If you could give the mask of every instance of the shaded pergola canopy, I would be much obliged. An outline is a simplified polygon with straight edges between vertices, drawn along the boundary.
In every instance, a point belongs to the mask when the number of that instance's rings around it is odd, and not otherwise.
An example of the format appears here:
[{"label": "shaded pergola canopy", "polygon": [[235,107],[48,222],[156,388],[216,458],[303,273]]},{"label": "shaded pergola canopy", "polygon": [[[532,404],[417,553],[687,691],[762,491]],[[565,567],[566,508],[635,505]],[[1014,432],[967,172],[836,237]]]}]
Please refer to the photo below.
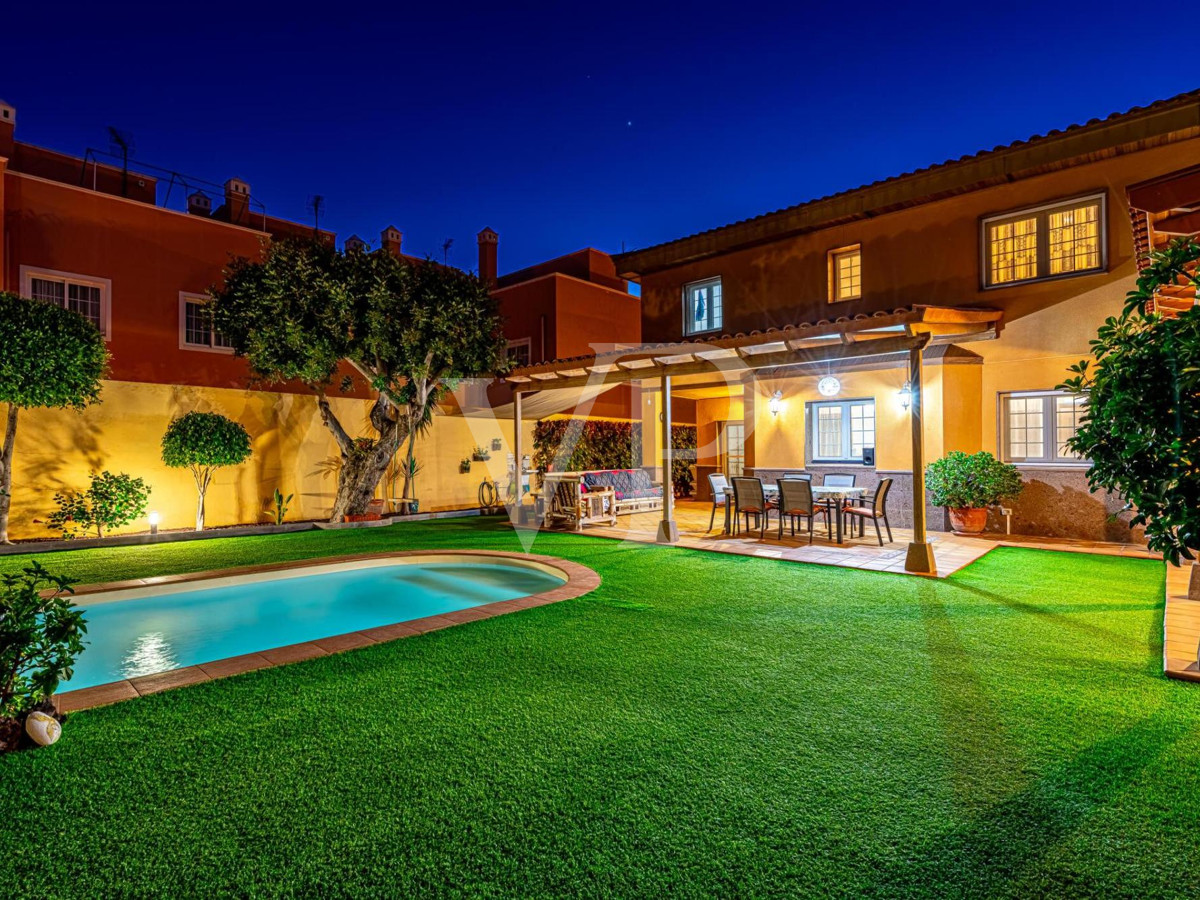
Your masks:
[{"label": "shaded pergola canopy", "polygon": [[637,346],[521,367],[505,376],[514,391],[533,393],[555,390],[602,389],[618,384],[654,378],[722,375],[731,380],[762,370],[796,370],[865,360],[895,357],[898,363],[912,351],[935,345],[994,339],[1001,329],[1002,312],[994,309],[916,306],[891,312],[831,320],[703,340]]}]

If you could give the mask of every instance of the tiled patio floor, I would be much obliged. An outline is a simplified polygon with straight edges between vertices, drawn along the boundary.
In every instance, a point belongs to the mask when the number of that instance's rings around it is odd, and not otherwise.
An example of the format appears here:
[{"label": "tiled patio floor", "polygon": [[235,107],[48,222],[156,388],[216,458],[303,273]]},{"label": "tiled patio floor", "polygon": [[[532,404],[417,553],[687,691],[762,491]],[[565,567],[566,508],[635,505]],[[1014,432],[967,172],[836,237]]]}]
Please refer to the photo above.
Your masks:
[{"label": "tiled patio floor", "polygon": [[[765,538],[760,539],[757,532],[726,535],[721,533],[723,521],[719,510],[710,531],[711,505],[678,500],[674,514],[680,533],[679,546],[705,550],[880,571],[903,572],[907,547],[912,538],[912,530],[892,527],[893,541],[880,547],[870,523],[865,537],[846,538],[842,545],[826,537],[820,526],[810,547],[806,536],[792,538],[785,529],[785,538],[779,541],[774,518]],[[938,577],[945,577],[974,561],[999,544],[1047,549],[1153,558],[1144,546],[1051,538],[996,535],[964,537],[944,532],[932,532],[928,537],[934,548]],[[587,527],[584,533],[593,536],[654,543],[661,512],[619,516],[617,526],[598,525]]]}]

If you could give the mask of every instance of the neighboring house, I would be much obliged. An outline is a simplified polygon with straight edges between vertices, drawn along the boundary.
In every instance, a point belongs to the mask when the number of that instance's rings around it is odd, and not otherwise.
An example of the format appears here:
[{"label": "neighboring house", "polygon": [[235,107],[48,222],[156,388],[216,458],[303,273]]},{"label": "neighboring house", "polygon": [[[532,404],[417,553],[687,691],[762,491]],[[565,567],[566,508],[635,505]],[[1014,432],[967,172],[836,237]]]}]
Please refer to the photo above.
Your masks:
[{"label": "neighboring house", "polygon": [[[1110,515],[1121,507],[1115,499],[1088,493],[1086,463],[1063,446],[1082,414],[1080,401],[1056,390],[1106,317],[1120,312],[1138,266],[1127,188],[1145,237],[1146,210],[1153,234],[1197,230],[1200,183],[1194,164],[1200,157],[1200,91],[1011,144],[616,257],[616,274],[641,284],[643,342],[704,341],[824,320],[842,321],[920,306],[999,310],[1001,314],[997,340],[930,347],[925,352],[925,452],[928,460],[952,450],[988,450],[1020,466],[1028,487],[1015,506],[1014,531],[1112,540],[1130,538],[1128,525]],[[885,472],[895,478],[900,495],[911,481],[911,444],[902,392],[908,374],[901,361],[872,360],[829,367],[825,379],[781,371],[750,374],[738,384],[695,376],[676,387],[677,395],[696,398],[701,465],[773,476],[783,469],[856,471],[868,485]],[[1176,192],[1135,187],[1173,172]]]},{"label": "neighboring house", "polygon": [[[196,409],[218,411],[243,423],[255,440],[251,462],[219,473],[209,500],[209,522],[218,525],[260,521],[275,488],[294,495],[289,518],[319,518],[327,515],[334,495],[338,451],[319,418],[312,392],[300,384],[255,385],[245,361],[237,357],[205,316],[206,292],[233,256],[257,257],[265,240],[281,237],[314,238],[333,244],[335,234],[269,214],[245,180],[234,178],[217,187],[167,171],[158,176],[99,162],[94,151],[78,158],[15,140],[16,110],[0,102],[0,289],[67,306],[90,318],[103,333],[113,360],[100,403],[83,413],[35,410],[25,414],[18,434],[12,528],[15,537],[50,537],[41,520],[53,509],[53,493],[87,486],[87,472],[108,469],[146,477],[152,488],[151,509],[161,514],[164,527],[182,527],[193,519],[194,487],[186,471],[164,468],[158,455],[161,436],[173,416]],[[447,415],[418,443],[418,494],[425,510],[474,506],[484,468],[460,475],[459,460],[501,435],[498,424]],[[621,321],[638,324],[637,301],[625,294],[606,256],[608,279],[591,285],[577,272],[552,277],[554,304],[542,308],[554,323],[548,339],[558,341],[592,327],[572,325],[573,315],[594,317],[595,291],[634,310]],[[347,368],[355,389],[331,398],[347,424],[366,422],[365,385]],[[542,304],[545,279],[525,286],[509,275],[503,289],[509,305],[529,293],[531,304]],[[496,236],[490,229],[480,233],[481,273],[495,282]],[[402,256],[402,233],[392,226],[382,231],[378,245]],[[523,328],[516,340],[541,339],[541,332]],[[345,246],[368,246],[354,235]]]}]

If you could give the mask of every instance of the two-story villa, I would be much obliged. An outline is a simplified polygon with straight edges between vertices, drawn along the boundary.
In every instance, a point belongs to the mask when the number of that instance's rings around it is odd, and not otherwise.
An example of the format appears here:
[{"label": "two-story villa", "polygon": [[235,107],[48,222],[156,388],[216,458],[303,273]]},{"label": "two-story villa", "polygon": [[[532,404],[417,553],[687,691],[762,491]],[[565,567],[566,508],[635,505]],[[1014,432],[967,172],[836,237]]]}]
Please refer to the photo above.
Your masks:
[{"label": "two-story villa", "polygon": [[[617,274],[641,284],[643,353],[528,368],[514,374],[514,386],[530,389],[671,376],[671,396],[696,401],[699,472],[753,473],[770,481],[786,470],[854,472],[866,486],[886,475],[894,479],[894,520],[911,525],[914,457],[911,415],[915,373],[902,334],[918,343],[923,460],[954,450],[988,450],[1020,467],[1026,483],[1010,524],[1015,532],[1113,540],[1130,539],[1117,499],[1089,492],[1086,460],[1076,458],[1065,446],[1081,415],[1081,400],[1056,390],[1106,317],[1118,313],[1139,269],[1132,215],[1145,251],[1155,220],[1181,234],[1197,228],[1161,192],[1141,191],[1154,199],[1132,208],[1128,191],[1193,166],[1200,157],[1200,91],[1034,137],[616,257]],[[928,509],[930,528],[945,528],[943,511]]]}]

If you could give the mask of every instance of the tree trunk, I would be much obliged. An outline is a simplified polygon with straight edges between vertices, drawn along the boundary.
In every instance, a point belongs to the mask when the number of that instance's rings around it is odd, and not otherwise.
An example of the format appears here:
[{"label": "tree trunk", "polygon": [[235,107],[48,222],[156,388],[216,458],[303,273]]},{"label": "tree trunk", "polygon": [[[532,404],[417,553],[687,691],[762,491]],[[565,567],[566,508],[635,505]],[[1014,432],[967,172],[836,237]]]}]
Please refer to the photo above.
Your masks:
[{"label": "tree trunk", "polygon": [[400,442],[398,436],[399,428],[393,424],[367,451],[356,450],[348,456],[343,455],[341,467],[339,471],[337,494],[331,514],[330,522],[341,522],[346,515],[360,515],[366,513],[380,482],[384,476]]},{"label": "tree trunk", "polygon": [[204,469],[202,470],[193,470],[194,479],[198,490],[198,498],[196,514],[196,531],[203,531],[205,526],[205,510],[206,494],[212,475],[212,469]]},{"label": "tree trunk", "polygon": [[369,415],[371,423],[378,433],[378,439],[363,449],[350,437],[333,412],[326,396],[318,392],[318,406],[323,423],[333,436],[341,452],[341,464],[338,474],[337,492],[330,518],[331,523],[341,522],[346,515],[364,515],[400,444],[408,434],[411,415],[400,415],[396,405],[382,393],[378,395]]},{"label": "tree trunk", "polygon": [[0,544],[9,544],[8,530],[11,501],[12,473],[12,461],[14,449],[18,410],[16,404],[9,404],[7,420],[2,451],[0,451]]}]

